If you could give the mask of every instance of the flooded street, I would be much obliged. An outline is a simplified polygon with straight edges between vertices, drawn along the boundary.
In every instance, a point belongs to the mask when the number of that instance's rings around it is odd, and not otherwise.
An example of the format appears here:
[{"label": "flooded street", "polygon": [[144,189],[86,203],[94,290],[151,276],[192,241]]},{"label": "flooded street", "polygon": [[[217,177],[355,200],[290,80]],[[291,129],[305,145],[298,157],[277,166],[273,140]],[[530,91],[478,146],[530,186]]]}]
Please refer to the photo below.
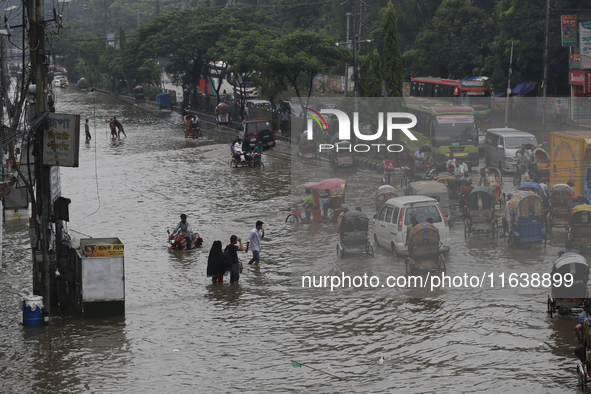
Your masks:
[{"label": "flooded street", "polygon": [[[119,237],[125,245],[125,276],[126,316],[119,318],[86,319],[57,316],[50,327],[22,327],[21,297],[32,289],[28,223],[5,223],[0,285],[0,391],[20,393],[102,393],[319,392],[414,393],[531,392],[560,393],[576,391],[574,316],[549,318],[546,312],[549,288],[500,289],[500,282],[493,287],[445,289],[431,293],[408,289],[300,289],[301,275],[396,275],[405,274],[404,259],[375,244],[376,258],[360,256],[339,259],[334,251],[338,240],[333,223],[307,226],[284,223],[293,202],[302,196],[293,194],[297,178],[313,181],[336,177],[325,162],[317,167],[290,162],[290,147],[280,141],[277,148],[263,156],[265,170],[230,168],[229,144],[234,134],[203,122],[204,140],[185,140],[181,115],[142,106],[137,107],[99,93],[82,93],[58,91],[57,113],[80,113],[81,119],[90,118],[92,142],[80,144],[80,168],[61,168],[62,195],[71,199],[69,230],[71,237]],[[509,250],[505,239],[491,240],[490,235],[473,235],[465,240],[463,223],[457,219],[451,228],[452,250],[446,255],[447,275],[519,273],[548,273],[564,244],[565,228],[554,230],[546,246]],[[208,252],[214,239],[226,245],[233,233],[245,240],[258,219],[266,223],[259,268],[245,265],[239,286],[212,286],[206,272]],[[347,180],[347,202],[374,217],[373,194],[379,185],[381,174],[368,170],[336,175]],[[185,212],[194,230],[204,238],[204,247],[194,252],[169,253],[166,230],[174,227]],[[124,124],[127,138],[111,141],[105,120],[114,115]],[[345,378],[340,381],[306,368],[292,368],[292,359]],[[307,256],[308,260],[292,265],[293,256]],[[245,263],[252,255],[238,252]],[[377,365],[380,355],[386,358],[384,365]]]}]

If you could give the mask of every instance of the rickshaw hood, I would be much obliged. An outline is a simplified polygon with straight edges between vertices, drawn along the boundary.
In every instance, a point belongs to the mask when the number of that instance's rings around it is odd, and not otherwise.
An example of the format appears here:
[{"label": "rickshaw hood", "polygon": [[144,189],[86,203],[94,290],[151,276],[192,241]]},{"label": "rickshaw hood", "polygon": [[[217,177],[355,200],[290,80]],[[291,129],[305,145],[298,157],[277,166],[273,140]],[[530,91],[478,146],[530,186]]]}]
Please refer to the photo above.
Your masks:
[{"label": "rickshaw hood", "polygon": [[586,204],[583,204],[573,207],[570,215],[570,218],[572,218],[574,214],[581,212],[588,211],[586,212],[591,212],[591,205]]}]

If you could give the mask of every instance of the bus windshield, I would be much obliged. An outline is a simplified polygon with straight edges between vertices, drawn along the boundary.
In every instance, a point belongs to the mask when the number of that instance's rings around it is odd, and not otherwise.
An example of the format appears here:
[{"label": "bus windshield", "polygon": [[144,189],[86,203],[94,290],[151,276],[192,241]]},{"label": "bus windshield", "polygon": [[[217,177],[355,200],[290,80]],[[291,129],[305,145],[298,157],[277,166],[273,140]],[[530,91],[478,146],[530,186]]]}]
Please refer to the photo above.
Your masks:
[{"label": "bus windshield", "polygon": [[473,115],[445,115],[443,116],[435,116],[436,120],[433,123],[433,143],[434,147],[439,147],[443,145],[451,145],[455,143],[463,145],[478,145],[478,138],[476,130],[474,126],[474,119]]}]

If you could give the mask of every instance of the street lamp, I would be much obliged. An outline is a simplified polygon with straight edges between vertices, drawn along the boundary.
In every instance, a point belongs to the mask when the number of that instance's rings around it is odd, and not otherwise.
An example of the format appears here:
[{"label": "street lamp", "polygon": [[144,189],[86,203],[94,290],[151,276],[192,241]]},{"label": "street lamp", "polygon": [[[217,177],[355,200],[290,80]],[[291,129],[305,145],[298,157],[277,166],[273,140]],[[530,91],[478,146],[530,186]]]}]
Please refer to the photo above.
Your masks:
[{"label": "street lamp", "polygon": [[69,2],[70,4],[71,0],[58,0],[58,4],[62,4],[62,8],[61,12],[63,13],[63,5],[64,3],[68,5],[67,9],[68,11],[68,18],[69,16]]}]

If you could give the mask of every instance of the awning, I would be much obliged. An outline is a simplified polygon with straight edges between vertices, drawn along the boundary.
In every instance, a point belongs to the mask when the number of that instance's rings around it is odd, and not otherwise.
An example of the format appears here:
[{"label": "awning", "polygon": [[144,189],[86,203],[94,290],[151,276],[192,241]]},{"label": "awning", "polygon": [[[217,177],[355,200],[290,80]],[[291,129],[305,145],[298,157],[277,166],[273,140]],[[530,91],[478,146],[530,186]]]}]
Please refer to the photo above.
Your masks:
[{"label": "awning", "polygon": [[[527,94],[531,92],[537,87],[537,83],[535,82],[524,82],[519,84],[514,88],[513,88],[511,93],[510,96],[523,95]],[[496,97],[506,97],[506,92],[504,93],[499,93],[494,96]]]}]

